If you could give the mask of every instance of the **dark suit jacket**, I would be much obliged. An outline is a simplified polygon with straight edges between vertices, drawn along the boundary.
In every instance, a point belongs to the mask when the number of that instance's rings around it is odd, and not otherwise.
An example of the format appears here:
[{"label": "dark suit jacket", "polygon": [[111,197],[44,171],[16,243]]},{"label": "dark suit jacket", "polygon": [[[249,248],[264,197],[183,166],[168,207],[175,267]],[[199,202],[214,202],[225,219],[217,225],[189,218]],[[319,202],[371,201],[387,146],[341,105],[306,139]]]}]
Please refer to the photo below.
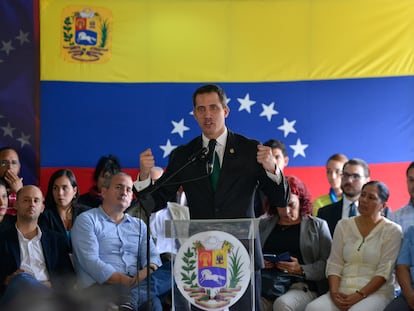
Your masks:
[{"label": "dark suit jacket", "polygon": [[9,228],[13,226],[15,226],[16,218],[16,216],[15,215],[11,215],[7,214],[5,215],[4,216],[3,221],[0,222],[0,232],[5,231]]},{"label": "dark suit jacket", "polygon": [[[321,218],[327,221],[332,237],[337,223],[342,217],[343,204],[343,200],[339,201],[331,204],[321,208],[318,211],[317,217]],[[390,209],[387,205],[381,214],[385,217],[387,217],[389,213]]]},{"label": "dark suit jacket", "polygon": [[[65,236],[59,233],[42,229],[42,233],[41,242],[45,259],[46,267],[49,273],[51,282],[53,287],[58,287],[69,289],[74,280],[74,270],[70,259],[66,240]],[[0,233],[0,270],[1,294],[5,288],[3,284],[7,276],[8,276],[20,268],[21,263],[19,242],[16,227],[14,226]],[[63,278],[64,276],[68,276],[68,278]]]},{"label": "dark suit jacket", "polygon": [[318,212],[318,217],[324,219],[328,223],[329,229],[332,237],[337,223],[342,217],[343,201],[344,200],[340,200],[340,201],[333,203],[319,209]]},{"label": "dark suit jacket", "polygon": [[[256,160],[258,142],[229,131],[225,148],[217,190],[214,194],[206,168],[206,162],[199,159],[185,168],[163,186],[152,194],[155,201],[156,210],[162,209],[171,198],[175,198],[176,193],[180,185],[182,185],[187,198],[191,219],[214,219],[247,218],[255,217],[254,210],[254,200],[256,191],[258,187],[265,193],[271,206],[287,206],[289,194],[288,186],[284,178],[279,186],[269,178],[261,165]],[[154,187],[162,183],[188,162],[190,157],[202,148],[202,137],[198,136],[187,144],[178,147],[171,153],[168,166],[165,173],[157,182]],[[151,187],[144,190],[151,191]]]},{"label": "dark suit jacket", "polygon": [[[228,130],[227,140],[224,152],[220,175],[216,192],[213,191],[205,160],[197,160],[186,166],[192,156],[202,150],[202,135],[198,136],[187,144],[178,147],[171,153],[166,171],[154,185],[143,190],[147,192],[160,188],[152,193],[156,211],[166,206],[167,201],[174,201],[178,189],[181,184],[186,195],[191,219],[216,219],[255,218],[254,208],[255,194],[259,187],[268,198],[270,207],[287,206],[290,192],[288,184],[284,178],[279,185],[268,177],[262,165],[257,162],[257,149],[258,141],[252,140]],[[255,269],[264,268],[260,239],[257,235],[255,246]],[[256,308],[260,311],[260,294],[261,282],[260,273],[256,272]],[[251,298],[245,294],[231,309],[242,310],[249,304],[245,302]]]}]

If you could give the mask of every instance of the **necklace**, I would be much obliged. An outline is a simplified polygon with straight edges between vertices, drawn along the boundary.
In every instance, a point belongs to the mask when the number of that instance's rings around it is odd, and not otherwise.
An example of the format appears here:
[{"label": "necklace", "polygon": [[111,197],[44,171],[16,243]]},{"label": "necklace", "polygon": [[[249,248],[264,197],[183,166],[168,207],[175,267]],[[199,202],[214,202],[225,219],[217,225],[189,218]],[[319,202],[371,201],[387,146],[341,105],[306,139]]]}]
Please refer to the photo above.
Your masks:
[{"label": "necklace", "polygon": [[71,205],[66,211],[66,213],[64,213],[64,212],[60,214],[62,221],[66,230],[70,230],[72,226],[73,213],[73,209]]}]

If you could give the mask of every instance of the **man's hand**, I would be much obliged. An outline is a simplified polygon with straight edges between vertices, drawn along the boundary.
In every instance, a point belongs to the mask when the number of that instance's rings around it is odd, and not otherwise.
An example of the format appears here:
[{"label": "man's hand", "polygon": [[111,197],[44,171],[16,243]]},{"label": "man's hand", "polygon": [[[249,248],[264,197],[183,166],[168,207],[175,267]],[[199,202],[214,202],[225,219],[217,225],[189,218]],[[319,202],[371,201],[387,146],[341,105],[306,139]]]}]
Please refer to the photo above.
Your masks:
[{"label": "man's hand", "polygon": [[11,170],[10,169],[5,172],[4,177],[5,181],[8,183],[11,192],[15,193],[23,187],[23,183],[22,182],[23,178],[21,178],[17,175]]},{"label": "man's hand", "polygon": [[149,148],[140,154],[140,167],[139,180],[145,180],[149,177],[151,168],[154,167],[155,163],[154,157],[150,148]]},{"label": "man's hand", "polygon": [[262,165],[264,169],[268,172],[272,174],[276,174],[276,160],[272,153],[272,149],[268,146],[258,145],[257,148],[258,148],[257,157],[257,162]]}]

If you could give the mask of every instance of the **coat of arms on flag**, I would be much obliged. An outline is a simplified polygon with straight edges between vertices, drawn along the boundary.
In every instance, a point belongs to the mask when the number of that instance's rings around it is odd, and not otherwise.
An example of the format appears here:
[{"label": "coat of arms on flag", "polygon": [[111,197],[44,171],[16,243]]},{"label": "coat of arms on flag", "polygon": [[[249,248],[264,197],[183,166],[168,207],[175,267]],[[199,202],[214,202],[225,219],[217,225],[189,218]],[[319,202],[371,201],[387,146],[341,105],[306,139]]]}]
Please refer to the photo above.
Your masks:
[{"label": "coat of arms on flag", "polygon": [[240,241],[232,235],[221,231],[206,231],[191,236],[179,249],[174,265],[174,274],[176,283],[178,288],[184,297],[194,305],[204,310],[221,310],[226,309],[239,300],[246,290],[249,284],[250,278],[250,258],[246,249]]},{"label": "coat of arms on flag", "polygon": [[110,10],[103,8],[95,8],[75,6],[65,7],[62,13],[62,27],[61,54],[66,61],[78,63],[81,62],[104,63],[110,59],[111,55],[112,14]]}]

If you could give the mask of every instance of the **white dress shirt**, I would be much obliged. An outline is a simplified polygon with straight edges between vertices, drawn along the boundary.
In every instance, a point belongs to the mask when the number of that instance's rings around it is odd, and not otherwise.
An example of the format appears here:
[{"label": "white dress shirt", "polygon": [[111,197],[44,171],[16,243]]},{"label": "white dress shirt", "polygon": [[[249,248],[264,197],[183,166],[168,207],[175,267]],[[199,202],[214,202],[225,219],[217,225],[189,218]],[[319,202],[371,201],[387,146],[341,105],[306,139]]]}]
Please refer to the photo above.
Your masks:
[{"label": "white dress shirt", "polygon": [[46,267],[45,260],[41,243],[41,239],[42,233],[39,227],[37,227],[38,233],[36,236],[31,239],[26,239],[24,236],[16,226],[18,234],[19,245],[20,249],[20,255],[21,263],[20,268],[26,272],[31,274],[39,281],[49,281],[49,275]]}]

